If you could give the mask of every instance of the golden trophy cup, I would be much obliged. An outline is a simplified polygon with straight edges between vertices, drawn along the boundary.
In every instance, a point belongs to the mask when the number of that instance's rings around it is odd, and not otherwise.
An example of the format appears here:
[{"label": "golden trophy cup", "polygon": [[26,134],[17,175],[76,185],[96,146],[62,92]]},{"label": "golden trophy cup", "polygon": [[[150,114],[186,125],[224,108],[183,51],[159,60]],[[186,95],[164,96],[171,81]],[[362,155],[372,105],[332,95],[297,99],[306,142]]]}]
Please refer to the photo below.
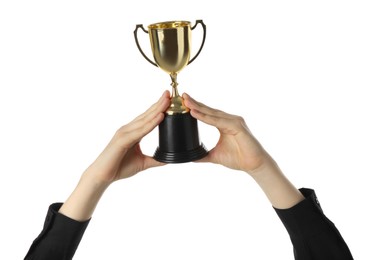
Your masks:
[{"label": "golden trophy cup", "polygon": [[[134,34],[137,47],[145,59],[153,65],[160,68],[170,75],[172,90],[170,107],[166,110],[164,119],[159,126],[159,145],[154,154],[154,158],[158,161],[168,163],[181,163],[199,160],[209,153],[199,139],[197,120],[191,116],[190,111],[184,104],[184,100],[179,94],[177,88],[177,74],[190,63],[195,60],[203,48],[206,36],[206,27],[202,20],[197,20],[192,28],[190,22],[186,21],[173,21],[157,23],[149,25],[147,31],[141,24],[137,25]],[[191,45],[191,33],[199,23],[203,28],[203,39],[200,47],[196,55],[190,59]],[[138,29],[141,29],[149,35],[154,62],[146,56],[141,48],[137,36]]]}]

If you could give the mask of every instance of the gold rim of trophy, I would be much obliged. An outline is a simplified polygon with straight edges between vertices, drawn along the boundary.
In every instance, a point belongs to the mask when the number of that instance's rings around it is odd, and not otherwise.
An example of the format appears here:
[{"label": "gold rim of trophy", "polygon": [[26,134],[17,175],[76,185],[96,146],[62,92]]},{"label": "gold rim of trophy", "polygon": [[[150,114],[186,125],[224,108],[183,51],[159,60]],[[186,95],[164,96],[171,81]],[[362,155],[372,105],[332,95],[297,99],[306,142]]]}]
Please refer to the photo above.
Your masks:
[{"label": "gold rim of trophy", "polygon": [[148,26],[149,29],[172,29],[181,27],[185,26],[189,26],[192,24],[188,21],[169,21],[165,22],[155,23]]}]

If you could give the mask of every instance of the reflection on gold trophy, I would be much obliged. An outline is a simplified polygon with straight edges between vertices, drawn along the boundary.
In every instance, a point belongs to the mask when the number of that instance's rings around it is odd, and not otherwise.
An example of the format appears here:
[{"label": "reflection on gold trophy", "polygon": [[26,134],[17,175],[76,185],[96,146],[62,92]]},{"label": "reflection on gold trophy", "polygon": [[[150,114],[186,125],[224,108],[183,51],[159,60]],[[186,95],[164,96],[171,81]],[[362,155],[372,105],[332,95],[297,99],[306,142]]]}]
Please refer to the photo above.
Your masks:
[{"label": "reflection on gold trophy", "polygon": [[[197,120],[190,115],[189,110],[184,104],[183,99],[179,94],[178,89],[177,76],[180,71],[197,58],[204,45],[206,34],[206,27],[202,20],[197,20],[195,25],[191,28],[191,23],[187,21],[172,21],[152,24],[148,26],[148,31],[141,25],[137,25],[134,34],[136,43],[139,50],[145,59],[155,66],[159,67],[170,75],[172,90],[170,107],[166,111],[165,119],[159,124],[159,144],[154,155],[155,160],[167,163],[180,163],[198,160],[207,155],[207,151],[204,146],[199,140]],[[191,33],[199,23],[203,28],[203,38],[202,43],[196,55],[190,59],[191,47]],[[138,28],[149,34],[149,35],[154,62],[147,57],[141,48],[137,36]]]}]

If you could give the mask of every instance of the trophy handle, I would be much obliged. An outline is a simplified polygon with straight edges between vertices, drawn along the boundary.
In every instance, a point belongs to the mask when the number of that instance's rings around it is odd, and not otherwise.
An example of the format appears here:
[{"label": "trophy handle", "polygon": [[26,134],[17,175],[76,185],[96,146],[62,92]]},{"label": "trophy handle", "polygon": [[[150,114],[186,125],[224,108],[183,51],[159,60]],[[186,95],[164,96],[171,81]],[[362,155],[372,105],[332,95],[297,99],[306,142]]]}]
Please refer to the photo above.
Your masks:
[{"label": "trophy handle", "polygon": [[141,48],[138,40],[137,33],[138,29],[140,29],[141,28],[144,32],[148,34],[148,31],[144,29],[143,25],[142,24],[138,24],[137,26],[136,24],[136,27],[134,31],[134,36],[136,44],[140,52],[146,60],[152,64],[153,65],[157,67],[158,67],[158,65],[148,58],[146,54],[145,54]]},{"label": "trophy handle", "polygon": [[194,30],[198,24],[202,24],[201,25],[203,28],[203,39],[200,47],[198,51],[194,57],[189,61],[187,65],[194,61],[200,53],[204,45],[206,37],[206,26],[203,21],[204,20],[196,20],[196,21],[195,25],[190,29],[193,30]]}]

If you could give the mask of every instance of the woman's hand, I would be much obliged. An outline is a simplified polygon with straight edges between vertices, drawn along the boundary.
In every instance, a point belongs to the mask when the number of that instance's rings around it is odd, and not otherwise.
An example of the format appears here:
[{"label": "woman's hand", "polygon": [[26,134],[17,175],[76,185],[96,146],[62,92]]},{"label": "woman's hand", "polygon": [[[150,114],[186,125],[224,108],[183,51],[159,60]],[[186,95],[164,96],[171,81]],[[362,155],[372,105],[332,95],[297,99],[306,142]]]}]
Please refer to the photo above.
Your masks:
[{"label": "woman's hand", "polygon": [[115,181],[132,176],[139,172],[152,167],[163,165],[163,163],[157,162],[151,157],[143,154],[139,144],[142,138],[154,129],[164,118],[164,112],[170,104],[169,92],[165,91],[159,100],[145,112],[126,125],[122,126],[115,134],[111,141],[100,155],[87,170],[96,177],[98,181],[110,184]]},{"label": "woman's hand", "polygon": [[223,165],[231,169],[240,170],[251,173],[260,168],[263,164],[271,159],[270,157],[250,131],[243,118],[239,116],[229,114],[222,111],[207,106],[195,100],[186,93],[183,96],[186,106],[191,109],[191,115],[197,119],[218,129],[220,133],[220,137],[216,146],[211,150],[207,156],[199,161],[202,162],[210,162]]},{"label": "woman's hand", "polygon": [[90,219],[102,195],[112,182],[125,178],[130,177],[143,170],[153,167],[163,165],[163,164],[142,153],[139,144],[142,138],[154,129],[164,118],[164,112],[170,104],[169,92],[165,91],[160,99],[145,112],[126,125],[121,127],[114,136],[107,146],[94,162],[89,166],[83,174],[77,186],[70,196],[58,211],[62,214],[78,221],[84,221]]},{"label": "woman's hand", "polygon": [[244,171],[254,178],[254,179],[264,192],[274,207],[282,209],[291,207],[304,199],[303,195],[294,187],[290,181],[286,178],[270,155],[264,149],[250,131],[242,117],[229,114],[219,110],[211,108],[201,103],[196,101],[188,95],[184,94],[185,105],[191,109],[192,116],[203,122],[216,127],[220,133],[220,137],[216,146],[210,151],[208,155],[198,162],[210,162],[223,165],[232,169]]}]

